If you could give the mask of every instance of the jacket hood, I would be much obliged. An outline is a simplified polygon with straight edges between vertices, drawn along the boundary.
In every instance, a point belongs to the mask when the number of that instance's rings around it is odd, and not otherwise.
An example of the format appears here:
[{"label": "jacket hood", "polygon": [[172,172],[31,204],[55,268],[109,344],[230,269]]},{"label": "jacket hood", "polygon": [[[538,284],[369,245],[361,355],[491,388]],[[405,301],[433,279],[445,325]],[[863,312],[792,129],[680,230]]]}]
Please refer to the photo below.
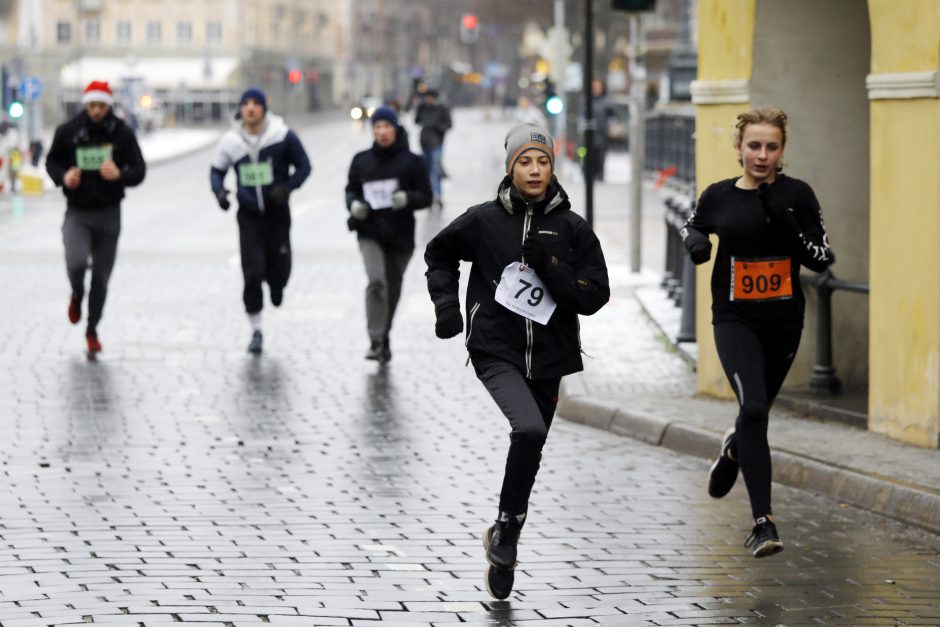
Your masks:
[{"label": "jacket hood", "polygon": [[[547,214],[556,209],[570,209],[570,202],[567,194],[553,174],[546,192],[545,198],[535,203],[535,210]],[[499,185],[496,202],[501,206],[511,215],[518,209],[524,212],[527,207],[527,202],[516,187],[512,185],[511,177],[507,174]]]},{"label": "jacket hood", "polygon": [[242,120],[238,117],[233,118],[231,129],[238,135],[246,138],[253,137],[264,137],[276,134],[286,127],[286,123],[281,116],[268,112],[265,116],[260,135],[256,136],[250,134],[245,131]]}]

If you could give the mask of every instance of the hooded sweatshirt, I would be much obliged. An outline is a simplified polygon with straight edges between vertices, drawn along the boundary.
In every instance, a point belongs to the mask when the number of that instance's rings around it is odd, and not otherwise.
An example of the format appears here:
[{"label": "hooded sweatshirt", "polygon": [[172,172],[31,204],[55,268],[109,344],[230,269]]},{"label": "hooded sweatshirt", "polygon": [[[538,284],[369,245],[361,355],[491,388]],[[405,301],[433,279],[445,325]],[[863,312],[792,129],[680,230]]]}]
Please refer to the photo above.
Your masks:
[{"label": "hooded sweatshirt", "polygon": [[282,117],[267,112],[260,135],[252,135],[245,130],[241,122],[237,121],[221,138],[211,163],[210,180],[213,192],[217,192],[224,187],[224,178],[229,168],[235,168],[238,183],[236,197],[240,208],[255,211],[265,211],[269,192],[276,186],[283,186],[292,191],[300,187],[311,172],[311,164],[298,136],[288,127]]}]

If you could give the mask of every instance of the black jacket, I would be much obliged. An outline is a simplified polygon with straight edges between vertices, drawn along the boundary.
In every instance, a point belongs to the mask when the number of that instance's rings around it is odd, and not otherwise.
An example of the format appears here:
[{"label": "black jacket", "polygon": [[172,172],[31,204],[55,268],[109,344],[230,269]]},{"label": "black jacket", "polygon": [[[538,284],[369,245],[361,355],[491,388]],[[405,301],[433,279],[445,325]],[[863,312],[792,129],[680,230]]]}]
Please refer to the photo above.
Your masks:
[{"label": "black jacket", "polygon": [[453,126],[449,108],[438,102],[433,103],[423,103],[418,106],[415,116],[415,124],[422,126],[419,138],[422,149],[426,151],[438,148],[442,146],[446,132]]},{"label": "black jacket", "polygon": [[[110,111],[99,124],[94,124],[85,111],[57,127],[46,161],[46,170],[57,186],[62,186],[69,207],[84,209],[108,208],[118,206],[123,198],[125,187],[136,186],[144,180],[146,167],[133,130]],[[77,164],[77,148],[111,145],[112,158],[122,173],[118,181],[106,181],[97,170],[83,170],[79,187],[73,190],[63,187],[63,180],[66,172]]]},{"label": "black jacket", "polygon": [[[512,186],[508,175],[500,185],[496,199],[470,208],[430,241],[425,252],[428,288],[437,311],[458,303],[459,261],[472,262],[466,298],[466,345],[471,354],[486,354],[514,363],[530,380],[560,377],[582,369],[578,315],[592,315],[609,300],[610,294],[606,264],[598,239],[586,222],[571,210],[567,195],[554,178],[544,201],[528,204]],[[558,305],[548,324],[544,326],[516,314],[495,301],[495,292],[503,271],[509,263],[522,261],[521,247],[526,234],[533,229],[555,238],[550,251],[560,261],[544,269],[539,275]]]},{"label": "black jacket", "polygon": [[358,231],[358,239],[370,239],[376,241],[387,251],[406,252],[414,249],[415,220],[413,210],[426,208],[431,204],[432,194],[428,174],[422,158],[408,150],[407,137],[402,133],[398,133],[395,143],[386,149],[374,143],[372,147],[355,155],[350,166],[346,191],[347,210],[355,199],[364,202],[363,183],[397,178],[397,189],[407,192],[408,204],[402,210],[384,209],[371,211],[367,219],[362,221],[349,217],[349,228]]}]

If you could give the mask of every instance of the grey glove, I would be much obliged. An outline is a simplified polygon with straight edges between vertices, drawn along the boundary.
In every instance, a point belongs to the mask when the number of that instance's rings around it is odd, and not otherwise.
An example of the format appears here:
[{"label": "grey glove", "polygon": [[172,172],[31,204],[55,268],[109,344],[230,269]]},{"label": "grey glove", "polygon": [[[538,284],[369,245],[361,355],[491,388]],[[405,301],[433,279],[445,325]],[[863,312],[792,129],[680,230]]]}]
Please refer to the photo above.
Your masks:
[{"label": "grey glove", "polygon": [[353,200],[350,206],[350,213],[354,219],[362,221],[367,219],[371,210],[370,204],[360,200]]},{"label": "grey glove", "polygon": [[406,208],[408,204],[408,199],[407,192],[400,190],[393,193],[392,196],[393,210],[400,210]]}]

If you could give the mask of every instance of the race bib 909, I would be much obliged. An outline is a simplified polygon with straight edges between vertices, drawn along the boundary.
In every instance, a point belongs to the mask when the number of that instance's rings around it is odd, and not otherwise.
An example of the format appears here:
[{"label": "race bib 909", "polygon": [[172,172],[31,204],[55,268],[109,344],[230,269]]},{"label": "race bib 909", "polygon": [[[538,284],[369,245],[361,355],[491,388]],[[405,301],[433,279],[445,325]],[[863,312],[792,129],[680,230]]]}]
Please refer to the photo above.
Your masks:
[{"label": "race bib 909", "polygon": [[534,271],[520,262],[513,262],[505,267],[502,273],[500,282],[496,289],[495,300],[504,307],[524,317],[543,325],[547,324],[557,306],[542,281]]}]

